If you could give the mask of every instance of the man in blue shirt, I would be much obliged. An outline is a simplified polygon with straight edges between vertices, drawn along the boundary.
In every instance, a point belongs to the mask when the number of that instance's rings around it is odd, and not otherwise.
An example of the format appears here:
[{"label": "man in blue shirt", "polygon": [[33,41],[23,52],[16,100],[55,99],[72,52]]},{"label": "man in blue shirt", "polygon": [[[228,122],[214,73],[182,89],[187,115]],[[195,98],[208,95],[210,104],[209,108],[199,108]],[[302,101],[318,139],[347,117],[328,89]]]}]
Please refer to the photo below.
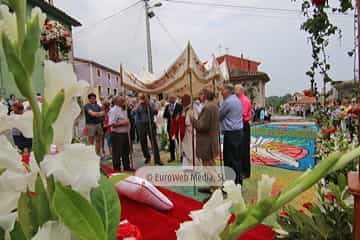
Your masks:
[{"label": "man in blue shirt", "polygon": [[241,158],[241,149],[243,130],[243,119],[242,115],[243,109],[241,101],[234,95],[234,87],[231,85],[225,85],[222,91],[222,94],[224,101],[220,107],[220,112],[221,130],[224,135],[224,144],[223,148],[224,162],[225,166],[231,167],[235,171],[236,175],[235,183],[242,184],[242,180],[241,173],[242,169]]}]

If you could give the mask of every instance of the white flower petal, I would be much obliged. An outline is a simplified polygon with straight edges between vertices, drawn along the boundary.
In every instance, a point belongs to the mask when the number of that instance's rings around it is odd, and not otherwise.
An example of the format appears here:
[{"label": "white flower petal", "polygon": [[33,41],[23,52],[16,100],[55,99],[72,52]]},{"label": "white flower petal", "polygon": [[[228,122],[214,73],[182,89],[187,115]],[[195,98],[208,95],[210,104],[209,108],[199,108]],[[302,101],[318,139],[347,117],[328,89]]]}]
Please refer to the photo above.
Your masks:
[{"label": "white flower petal", "polygon": [[11,144],[8,140],[4,135],[0,135],[0,147],[1,145],[0,152],[0,169],[7,169],[13,171],[22,171],[24,168],[21,161],[21,157],[17,151]]},{"label": "white flower petal", "polygon": [[223,195],[220,189],[218,189],[214,191],[211,197],[208,202],[204,205],[203,209],[212,208],[216,207],[223,203],[224,200]]},{"label": "white flower petal", "polygon": [[60,151],[58,154],[45,156],[44,162],[41,162],[41,168],[44,173],[48,176],[53,175],[57,181],[59,181],[64,185],[70,185],[75,190],[82,193],[86,198],[92,188],[98,186],[98,182],[100,178],[100,169],[99,171],[100,160],[92,146],[86,146],[82,144],[70,144],[64,146],[64,150]]},{"label": "white flower petal", "polygon": [[0,203],[1,201],[0,208],[0,215],[2,215],[10,213],[15,209],[17,208],[18,198],[19,200],[21,192],[6,192],[0,191]]},{"label": "white flower petal", "polygon": [[70,144],[72,140],[73,132],[72,125],[74,121],[78,116],[81,110],[79,106],[75,97],[84,95],[82,94],[87,91],[88,83],[84,81],[78,81],[75,74],[73,70],[73,66],[70,64],[62,62],[60,63],[55,63],[51,61],[45,61],[44,73],[45,83],[45,89],[44,94],[46,98],[50,103],[62,88],[65,92],[65,98],[63,106],[57,120],[54,124],[54,139],[53,143],[58,146],[62,146],[66,144]]},{"label": "white flower petal", "polygon": [[42,29],[46,19],[46,14],[43,13],[39,7],[36,7],[32,9],[31,14],[31,21],[33,21],[34,20],[37,15],[39,19],[39,28]]},{"label": "white flower petal", "polygon": [[30,172],[26,173],[24,169],[24,173],[18,172],[14,172],[7,170],[1,175],[0,176],[0,192],[26,192],[28,187],[31,190],[35,189],[34,188],[34,183],[38,174],[35,172]]},{"label": "white flower petal", "polygon": [[33,240],[71,240],[71,234],[69,230],[63,225],[57,222],[53,221],[48,221],[50,222],[45,223],[38,231],[36,235],[31,239]]},{"label": "white flower petal", "polygon": [[274,182],[275,184],[276,178],[274,177],[270,177],[267,175],[262,175],[262,177],[260,181],[258,182],[257,195],[257,200],[258,202],[270,196],[271,196],[272,189]]},{"label": "white flower petal", "polygon": [[6,105],[0,104],[0,123],[1,121],[0,129],[0,133],[1,133],[9,129],[16,128],[20,130],[26,138],[27,137],[32,138],[33,136],[33,128],[32,124],[33,120],[33,114],[30,110],[20,115],[13,114],[9,116],[7,114],[7,109]]},{"label": "white flower petal", "polygon": [[18,38],[17,27],[17,23],[15,14],[11,13],[10,14],[9,8],[5,5],[1,5],[0,8],[2,18],[0,21],[0,32],[4,32],[10,39],[12,42],[16,42]]},{"label": "white flower petal", "polygon": [[178,240],[208,240],[203,236],[201,232],[197,226],[198,225],[193,222],[185,222],[181,224],[179,229],[176,231],[177,239]]},{"label": "white flower petal", "polygon": [[224,188],[223,186],[224,191],[227,193],[227,199],[231,201],[232,201],[233,204],[239,204],[240,208],[239,210],[245,209],[246,207],[246,205],[242,195],[242,189],[240,184],[236,185],[234,181],[227,181],[223,183]]},{"label": "white flower petal", "polygon": [[13,230],[17,216],[17,212],[13,212],[15,213],[11,213],[4,215],[0,215],[0,227],[6,232],[11,232]]}]

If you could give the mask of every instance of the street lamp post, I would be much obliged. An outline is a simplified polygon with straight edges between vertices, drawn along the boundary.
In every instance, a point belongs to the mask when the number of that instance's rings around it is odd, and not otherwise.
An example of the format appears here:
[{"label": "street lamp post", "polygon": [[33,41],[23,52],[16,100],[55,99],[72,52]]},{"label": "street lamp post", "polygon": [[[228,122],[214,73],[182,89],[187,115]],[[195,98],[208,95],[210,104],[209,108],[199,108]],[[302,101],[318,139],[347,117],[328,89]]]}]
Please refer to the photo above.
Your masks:
[{"label": "street lamp post", "polygon": [[149,3],[150,0],[144,0],[145,6],[145,17],[146,25],[147,43],[147,49],[148,67],[148,71],[151,73],[155,72],[153,71],[152,52],[151,39],[150,22],[150,18],[154,17],[155,15],[155,14],[151,9],[153,8],[162,6],[162,4],[160,2],[150,6]]}]

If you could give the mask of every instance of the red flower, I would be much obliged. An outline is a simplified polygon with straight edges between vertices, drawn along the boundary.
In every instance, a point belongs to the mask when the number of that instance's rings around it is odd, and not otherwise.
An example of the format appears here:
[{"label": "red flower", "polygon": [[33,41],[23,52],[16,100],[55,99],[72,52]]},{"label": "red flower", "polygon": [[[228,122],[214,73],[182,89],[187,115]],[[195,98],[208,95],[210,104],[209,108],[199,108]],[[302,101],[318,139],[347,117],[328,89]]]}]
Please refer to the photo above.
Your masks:
[{"label": "red flower", "polygon": [[300,213],[304,213],[304,211],[305,210],[302,209],[298,210]]},{"label": "red flower", "polygon": [[71,34],[70,33],[66,33],[65,32],[64,37],[71,37]]},{"label": "red flower", "polygon": [[288,211],[284,210],[279,213],[280,217],[287,217],[289,215]]},{"label": "red flower", "polygon": [[312,0],[312,4],[317,7],[320,7],[325,5],[326,1],[327,0]]},{"label": "red flower", "polygon": [[122,240],[126,238],[133,238],[137,240],[142,240],[143,238],[141,233],[138,227],[132,224],[128,223],[123,223],[125,224],[120,224],[118,228],[117,237],[116,239],[118,240]]},{"label": "red flower", "polygon": [[311,209],[309,208],[313,205],[312,204],[311,202],[305,202],[302,206],[307,209]]},{"label": "red flower", "polygon": [[336,132],[337,128],[333,128],[331,129],[322,129],[322,133],[328,135],[332,134]]},{"label": "red flower", "polygon": [[325,193],[324,198],[330,201],[334,201],[336,198],[336,196],[332,194],[328,193],[330,194],[326,194]]},{"label": "red flower", "polygon": [[29,192],[29,195],[32,196],[37,196],[39,194],[36,192]]}]

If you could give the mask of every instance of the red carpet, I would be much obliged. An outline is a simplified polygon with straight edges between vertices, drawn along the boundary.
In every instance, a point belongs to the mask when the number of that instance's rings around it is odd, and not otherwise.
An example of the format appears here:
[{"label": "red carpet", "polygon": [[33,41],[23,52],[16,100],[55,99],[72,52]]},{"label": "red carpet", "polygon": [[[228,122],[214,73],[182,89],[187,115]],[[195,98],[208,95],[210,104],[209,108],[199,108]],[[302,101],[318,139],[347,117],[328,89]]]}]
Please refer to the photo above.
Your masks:
[{"label": "red carpet", "polygon": [[[146,205],[131,200],[126,197],[119,194],[121,200],[122,210],[121,220],[127,220],[131,223],[137,226],[140,230],[145,240],[176,240],[176,232],[182,222],[190,220],[189,215],[190,211],[202,208],[202,203],[187,197],[160,187],[159,190],[167,196],[174,204],[174,208],[170,211],[164,212],[160,212]],[[238,240],[270,240],[274,239],[274,234],[271,228],[264,225],[259,225],[241,236]],[[110,174],[113,170],[107,167],[102,167],[103,171]]]}]

